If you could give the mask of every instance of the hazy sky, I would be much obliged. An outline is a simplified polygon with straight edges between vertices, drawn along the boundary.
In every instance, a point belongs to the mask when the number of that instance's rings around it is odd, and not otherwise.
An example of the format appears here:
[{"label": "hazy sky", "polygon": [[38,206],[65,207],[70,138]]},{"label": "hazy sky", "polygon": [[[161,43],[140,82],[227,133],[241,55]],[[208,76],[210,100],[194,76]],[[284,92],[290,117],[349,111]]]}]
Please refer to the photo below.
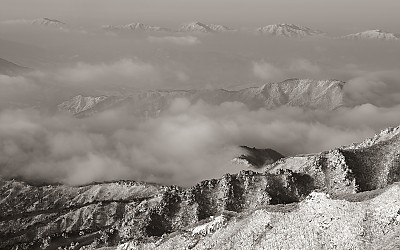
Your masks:
[{"label": "hazy sky", "polygon": [[1,0],[0,18],[4,20],[9,19],[46,17],[59,19],[72,24],[86,24],[123,23],[140,21],[154,23],[162,22],[173,25],[194,20],[209,22],[220,22],[224,24],[249,26],[264,25],[272,23],[290,22],[313,26],[320,29],[331,31],[354,31],[359,29],[376,28],[386,29],[400,33],[397,25],[400,21],[398,14],[400,7],[400,0],[382,0],[378,1],[370,0],[338,0],[334,1],[326,0],[206,0],[199,1],[191,0],[72,0]]}]

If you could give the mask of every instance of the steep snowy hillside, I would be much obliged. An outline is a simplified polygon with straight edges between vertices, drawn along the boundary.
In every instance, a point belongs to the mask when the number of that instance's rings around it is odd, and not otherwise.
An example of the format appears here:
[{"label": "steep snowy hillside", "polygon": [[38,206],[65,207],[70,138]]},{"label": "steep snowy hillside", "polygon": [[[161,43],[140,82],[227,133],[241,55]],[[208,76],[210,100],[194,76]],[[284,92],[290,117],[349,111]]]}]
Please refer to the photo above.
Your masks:
[{"label": "steep snowy hillside", "polygon": [[273,25],[269,25],[262,27],[261,27],[256,30],[260,33],[275,36],[294,38],[304,38],[304,37],[321,35],[325,34],[323,32],[306,27],[293,24],[271,24]]},{"label": "steep snowy hillside", "polygon": [[[137,92],[124,96],[114,96],[102,97],[102,101],[84,110],[74,108],[79,105],[80,96],[59,104],[59,110],[67,110],[80,117],[87,116],[114,107],[121,105],[129,105],[136,114],[143,116],[154,116],[165,110],[173,100],[179,97],[186,98],[192,103],[202,100],[210,104],[218,105],[225,102],[240,102],[246,105],[251,109],[257,109],[261,108],[272,109],[282,106],[291,106],[308,108],[313,109],[332,110],[342,106],[344,101],[343,82],[335,80],[320,80],[322,81],[303,79],[304,80],[292,79],[281,82],[275,83],[268,83],[260,87],[248,88],[236,91],[229,91],[221,89],[214,90],[166,91],[149,91]],[[95,99],[100,97],[85,97]]]}]

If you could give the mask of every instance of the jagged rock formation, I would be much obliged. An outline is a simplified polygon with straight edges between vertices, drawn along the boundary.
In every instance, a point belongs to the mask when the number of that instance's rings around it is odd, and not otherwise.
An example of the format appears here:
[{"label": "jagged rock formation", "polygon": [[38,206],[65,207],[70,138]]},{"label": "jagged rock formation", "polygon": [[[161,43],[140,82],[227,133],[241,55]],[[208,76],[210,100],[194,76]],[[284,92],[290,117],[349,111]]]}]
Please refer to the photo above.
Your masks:
[{"label": "jagged rock formation", "polygon": [[245,146],[241,146],[241,148],[245,151],[244,154],[240,155],[240,156],[233,159],[233,162],[238,164],[242,164],[248,167],[253,168],[261,168],[267,165],[269,165],[279,160],[280,159],[284,158],[284,156],[278,152],[272,149],[262,149],[252,148]]},{"label": "jagged rock formation", "polygon": [[389,41],[400,40],[400,35],[398,34],[388,32],[384,31],[377,29],[379,30],[368,30],[366,31],[348,35],[340,37],[340,38],[344,39],[361,40],[382,40]]},{"label": "jagged rock formation", "polygon": [[218,105],[225,102],[240,102],[245,104],[248,108],[253,110],[261,108],[272,109],[283,106],[293,106],[313,109],[332,110],[343,106],[344,102],[343,82],[335,80],[324,80],[318,81],[305,79],[301,80],[297,79],[292,79],[277,83],[268,83],[260,87],[248,88],[237,91],[229,91],[221,89],[214,90],[162,91],[151,91],[137,92],[124,96],[117,96],[97,97],[84,97],[88,100],[102,100],[85,109],[75,108],[80,105],[82,97],[79,96],[60,104],[58,109],[71,111],[75,115],[79,117],[88,116],[101,111],[114,107],[122,105],[129,105],[136,114],[144,116],[154,116],[167,109],[172,101],[177,98],[186,98],[192,103],[202,100],[209,104]]},{"label": "jagged rock formation", "polygon": [[0,180],[0,249],[55,249],[62,247],[73,249],[93,249],[108,246],[121,249],[309,249],[379,249],[382,245],[391,246],[396,238],[395,233],[400,231],[400,186],[394,183],[400,180],[400,127],[383,131],[375,137],[364,142],[316,154],[284,158],[266,167],[264,173],[245,171],[235,174],[228,174],[220,179],[207,180],[189,188],[124,181],[96,184],[79,187],[71,187],[60,185],[30,185],[21,181]]},{"label": "jagged rock formation", "polygon": [[127,31],[140,32],[156,32],[163,31],[165,32],[170,31],[169,29],[161,27],[156,26],[152,26],[141,23],[130,23],[132,24],[120,25],[104,25],[103,24],[102,29],[106,31],[119,32]]},{"label": "jagged rock formation", "polygon": [[295,38],[302,38],[312,36],[323,35],[324,33],[320,31],[311,29],[311,28],[303,26],[301,26],[293,24],[287,24],[283,23],[285,24],[275,24],[269,25],[262,27],[257,28],[257,32],[274,36],[284,37]]},{"label": "jagged rock formation", "polygon": [[20,74],[29,70],[28,68],[20,66],[16,64],[1,58],[0,59],[0,75],[3,74],[1,75],[15,76]]},{"label": "jagged rock formation", "polygon": [[220,32],[235,31],[235,30],[226,26],[221,25],[217,24],[206,24],[199,22],[196,21],[191,23],[185,24],[181,27],[180,27],[178,31],[181,32],[201,32],[205,33]]}]

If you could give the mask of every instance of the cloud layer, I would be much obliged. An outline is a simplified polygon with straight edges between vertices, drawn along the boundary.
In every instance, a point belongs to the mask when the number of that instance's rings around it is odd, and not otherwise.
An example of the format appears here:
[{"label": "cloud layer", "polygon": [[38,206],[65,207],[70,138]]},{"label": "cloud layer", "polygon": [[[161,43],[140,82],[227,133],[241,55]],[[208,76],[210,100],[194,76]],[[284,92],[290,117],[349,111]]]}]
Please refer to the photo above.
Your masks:
[{"label": "cloud layer", "polygon": [[148,36],[148,41],[152,43],[168,43],[177,45],[181,45],[188,46],[193,45],[200,44],[200,40],[197,37],[193,36],[168,36],[160,37],[150,36],[149,38]]},{"label": "cloud layer", "polygon": [[235,172],[241,167],[230,164],[230,160],[240,154],[239,145],[247,145],[262,148],[270,147],[286,155],[316,152],[359,141],[392,124],[400,124],[400,105],[389,108],[380,108],[370,104],[337,110],[330,113],[285,107],[274,110],[261,110],[251,111],[241,103],[226,103],[216,106],[199,102],[193,105],[184,99],[176,99],[167,112],[156,118],[142,119],[133,116],[128,106],[115,109],[84,119],[77,119],[64,115],[48,115],[32,109],[18,110],[5,110],[0,113],[0,175],[7,177],[18,177],[35,181],[59,182],[76,185],[99,181],[126,179],[150,181],[167,184],[190,185],[203,179],[216,178],[227,172]]}]

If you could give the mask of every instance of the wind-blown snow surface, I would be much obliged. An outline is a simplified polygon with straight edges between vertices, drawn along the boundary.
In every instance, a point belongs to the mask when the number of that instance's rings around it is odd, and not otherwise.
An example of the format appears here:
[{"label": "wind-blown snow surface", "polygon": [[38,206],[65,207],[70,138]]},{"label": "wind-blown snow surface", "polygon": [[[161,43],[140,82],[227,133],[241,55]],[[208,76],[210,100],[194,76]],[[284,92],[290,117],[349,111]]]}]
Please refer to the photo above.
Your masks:
[{"label": "wind-blown snow surface", "polygon": [[301,26],[293,24],[287,24],[283,23],[285,24],[273,24],[258,28],[257,31],[263,34],[266,34],[276,36],[294,38],[302,38],[310,36],[323,35],[324,33],[320,31],[311,29],[311,28],[303,26]]},{"label": "wind-blown snow surface", "polygon": [[192,102],[202,100],[207,103],[217,105],[226,102],[239,102],[243,103],[251,109],[257,109],[262,108],[271,109],[283,106],[303,107],[313,109],[332,110],[342,106],[344,95],[343,89],[344,83],[336,80],[320,80],[322,81],[303,79],[292,79],[281,82],[264,84],[263,86],[244,89],[237,91],[229,91],[221,89],[215,90],[163,91],[155,91],[139,92],[124,96],[92,97],[84,97],[85,100],[91,100],[92,105],[86,105],[86,102],[81,101],[83,97],[79,96],[73,98],[62,103],[58,106],[59,110],[66,110],[78,116],[84,116],[99,112],[117,105],[125,104],[132,105],[132,108],[136,109],[138,114],[145,115],[156,115],[163,111],[175,98],[186,98]]},{"label": "wind-blown snow surface", "polygon": [[350,34],[342,37],[340,37],[344,39],[363,40],[376,40],[395,41],[400,40],[400,35],[384,31],[377,29],[379,30],[368,30],[366,31],[353,34]]}]

